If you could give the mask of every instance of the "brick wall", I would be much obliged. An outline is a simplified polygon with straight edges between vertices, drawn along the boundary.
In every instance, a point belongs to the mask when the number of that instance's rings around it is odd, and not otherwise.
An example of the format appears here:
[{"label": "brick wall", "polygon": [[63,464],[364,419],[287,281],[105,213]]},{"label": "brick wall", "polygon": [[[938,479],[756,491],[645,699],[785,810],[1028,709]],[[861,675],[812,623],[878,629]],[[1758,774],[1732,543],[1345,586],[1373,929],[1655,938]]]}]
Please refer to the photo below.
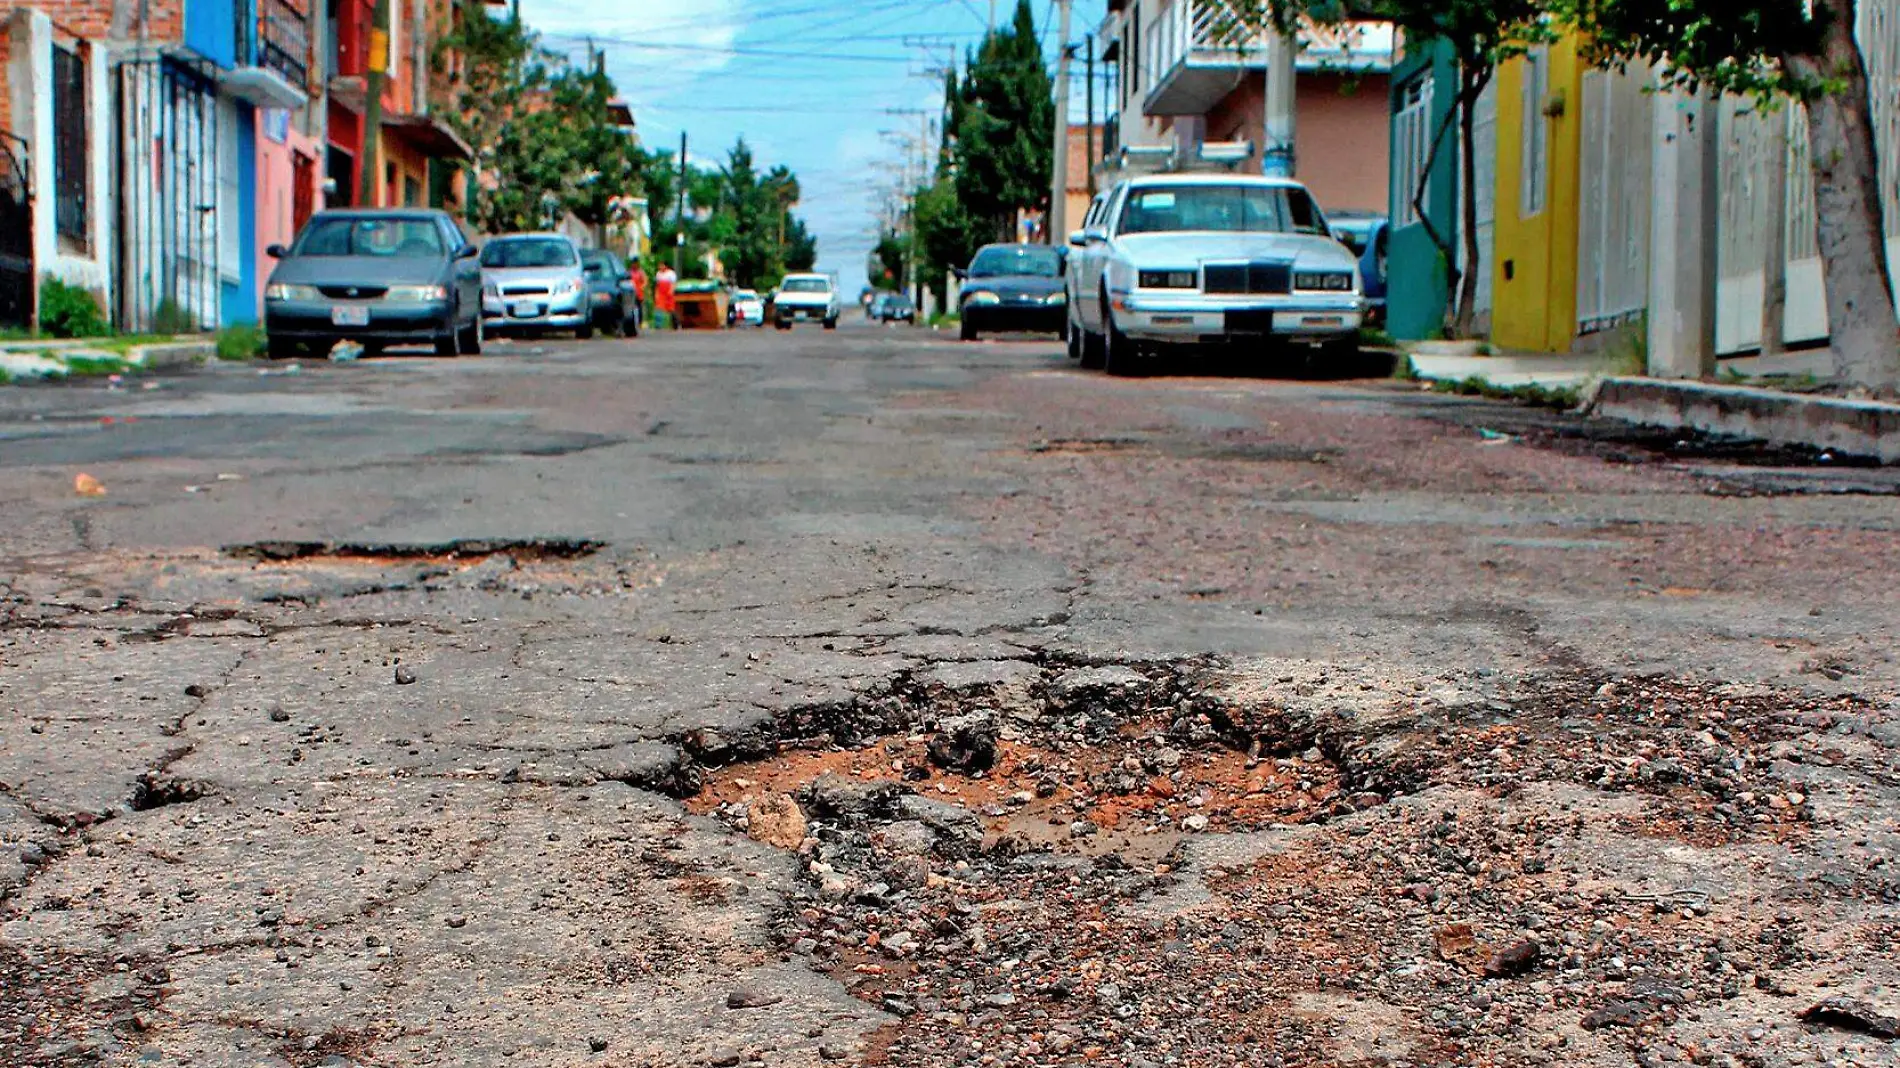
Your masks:
[{"label": "brick wall", "polygon": [[0,11],[0,130],[16,133],[11,121],[12,102],[11,39],[10,12]]},{"label": "brick wall", "polygon": [[[75,38],[103,40],[111,36],[112,0],[34,0],[30,5],[0,0],[0,19],[13,8],[31,6],[44,14],[53,22],[56,33]],[[182,36],[183,0],[148,0],[146,36],[154,40],[173,40]],[[138,37],[137,15],[138,4],[128,5],[128,21],[124,31],[127,37]]]}]

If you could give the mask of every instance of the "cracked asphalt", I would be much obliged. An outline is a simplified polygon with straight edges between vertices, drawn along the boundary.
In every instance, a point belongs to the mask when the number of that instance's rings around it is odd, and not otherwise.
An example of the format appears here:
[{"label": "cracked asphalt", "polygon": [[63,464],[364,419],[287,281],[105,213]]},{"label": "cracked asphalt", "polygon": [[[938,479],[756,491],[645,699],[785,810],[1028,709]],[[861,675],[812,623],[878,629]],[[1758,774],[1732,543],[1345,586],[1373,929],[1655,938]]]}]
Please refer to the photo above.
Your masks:
[{"label": "cracked asphalt", "polygon": [[[920,331],[848,329],[499,344],[483,359],[213,366],[171,378],[0,389],[0,1065],[585,1065],[1889,1065],[1899,1062],[1900,829],[1897,480],[1892,473],[1641,433],[1383,382],[1190,375],[1127,382],[1077,370],[1048,342],[957,344]],[[103,498],[74,492],[80,472],[104,482]]]}]

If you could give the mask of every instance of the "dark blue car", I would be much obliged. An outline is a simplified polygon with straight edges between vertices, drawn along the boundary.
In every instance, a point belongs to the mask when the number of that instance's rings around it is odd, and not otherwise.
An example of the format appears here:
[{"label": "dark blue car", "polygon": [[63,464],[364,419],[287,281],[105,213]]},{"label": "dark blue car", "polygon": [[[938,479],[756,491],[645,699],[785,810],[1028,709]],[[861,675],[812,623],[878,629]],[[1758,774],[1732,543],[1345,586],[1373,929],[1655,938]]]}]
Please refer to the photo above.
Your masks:
[{"label": "dark blue car", "polygon": [[1388,286],[1387,267],[1390,227],[1387,216],[1367,212],[1342,211],[1329,214],[1328,218],[1337,239],[1357,255],[1368,307],[1367,324],[1373,326],[1382,325],[1386,315]]}]

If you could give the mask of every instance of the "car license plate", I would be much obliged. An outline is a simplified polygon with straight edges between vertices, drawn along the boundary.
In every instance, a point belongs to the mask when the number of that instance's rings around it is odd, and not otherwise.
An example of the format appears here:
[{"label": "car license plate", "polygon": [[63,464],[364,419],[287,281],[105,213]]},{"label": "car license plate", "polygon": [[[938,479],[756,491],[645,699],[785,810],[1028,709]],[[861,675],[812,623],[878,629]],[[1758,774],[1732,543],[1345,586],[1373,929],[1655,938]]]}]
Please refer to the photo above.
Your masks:
[{"label": "car license plate", "polygon": [[333,306],[332,313],[332,319],[333,325],[339,326],[362,327],[367,326],[371,320],[368,306],[352,305]]},{"label": "car license plate", "polygon": [[532,318],[539,315],[539,307],[535,302],[515,302],[511,309],[511,314],[518,318]]},{"label": "car license plate", "polygon": [[1274,327],[1274,314],[1271,310],[1248,309],[1228,311],[1225,316],[1225,330],[1231,334],[1272,334]]}]

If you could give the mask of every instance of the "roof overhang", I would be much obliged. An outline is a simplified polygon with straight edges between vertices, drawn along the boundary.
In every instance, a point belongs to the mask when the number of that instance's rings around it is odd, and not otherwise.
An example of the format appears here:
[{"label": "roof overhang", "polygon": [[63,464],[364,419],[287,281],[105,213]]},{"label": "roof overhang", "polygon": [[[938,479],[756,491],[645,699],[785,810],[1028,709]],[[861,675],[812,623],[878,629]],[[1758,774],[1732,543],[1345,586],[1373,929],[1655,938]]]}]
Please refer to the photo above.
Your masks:
[{"label": "roof overhang", "polygon": [[470,161],[474,156],[474,149],[452,129],[432,115],[404,115],[385,116],[382,127],[390,133],[403,139],[432,158],[450,158]]}]

